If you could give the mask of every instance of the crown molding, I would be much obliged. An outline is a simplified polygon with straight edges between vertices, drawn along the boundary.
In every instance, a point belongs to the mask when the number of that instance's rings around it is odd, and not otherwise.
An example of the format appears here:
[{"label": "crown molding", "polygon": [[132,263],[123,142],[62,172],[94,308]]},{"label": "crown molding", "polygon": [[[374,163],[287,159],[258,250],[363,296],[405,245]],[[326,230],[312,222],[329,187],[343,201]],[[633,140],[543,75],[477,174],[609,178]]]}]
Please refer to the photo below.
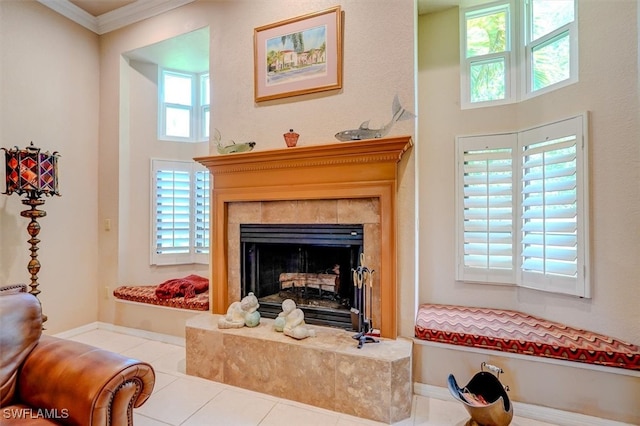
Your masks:
[{"label": "crown molding", "polygon": [[104,34],[182,6],[191,3],[196,0],[138,0],[133,3],[95,17],[85,11],[72,3],[68,0],[39,0],[37,1],[73,21],[99,35]]},{"label": "crown molding", "polygon": [[98,19],[92,15],[67,0],[38,0],[38,2],[71,20],[88,29],[95,33],[98,33]]},{"label": "crown molding", "polygon": [[127,5],[110,12],[105,13],[97,17],[98,23],[98,34],[104,34],[126,26],[180,7],[193,2],[196,0],[138,0],[133,3]]}]

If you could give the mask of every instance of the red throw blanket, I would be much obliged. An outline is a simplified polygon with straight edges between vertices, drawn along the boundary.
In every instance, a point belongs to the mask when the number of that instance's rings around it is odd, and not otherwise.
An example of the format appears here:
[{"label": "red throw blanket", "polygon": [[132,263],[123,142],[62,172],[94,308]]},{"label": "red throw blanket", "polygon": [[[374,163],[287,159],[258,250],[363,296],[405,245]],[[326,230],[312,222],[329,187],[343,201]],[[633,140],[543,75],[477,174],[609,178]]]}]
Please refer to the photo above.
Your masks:
[{"label": "red throw blanket", "polygon": [[157,286],[155,293],[158,299],[169,299],[183,296],[185,299],[195,297],[196,294],[207,291],[209,286],[209,279],[196,275],[190,275],[183,278],[173,279],[168,280]]}]

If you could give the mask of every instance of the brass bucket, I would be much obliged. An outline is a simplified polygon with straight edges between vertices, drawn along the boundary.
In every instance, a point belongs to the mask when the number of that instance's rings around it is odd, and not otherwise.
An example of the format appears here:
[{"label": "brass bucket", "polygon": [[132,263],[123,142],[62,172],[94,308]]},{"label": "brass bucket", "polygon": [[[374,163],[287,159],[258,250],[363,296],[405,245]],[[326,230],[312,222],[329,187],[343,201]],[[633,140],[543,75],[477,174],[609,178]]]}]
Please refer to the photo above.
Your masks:
[{"label": "brass bucket", "polygon": [[[474,422],[482,426],[505,426],[509,425],[513,417],[513,408],[506,391],[509,391],[508,387],[504,387],[499,380],[499,374],[504,372],[501,368],[482,362],[481,367],[481,371],[475,374],[465,387],[460,388],[458,385],[454,376],[451,373],[448,378],[448,388],[453,397],[462,403]],[[483,371],[486,369],[490,371]]]}]

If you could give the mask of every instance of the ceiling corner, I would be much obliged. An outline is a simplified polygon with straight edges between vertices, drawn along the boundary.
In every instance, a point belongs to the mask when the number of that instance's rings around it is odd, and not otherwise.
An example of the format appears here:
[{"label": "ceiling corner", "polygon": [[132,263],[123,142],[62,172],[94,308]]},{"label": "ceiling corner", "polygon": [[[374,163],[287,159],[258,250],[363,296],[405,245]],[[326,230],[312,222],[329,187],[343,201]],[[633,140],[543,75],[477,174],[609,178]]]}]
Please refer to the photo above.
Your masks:
[{"label": "ceiling corner", "polygon": [[100,15],[96,17],[74,4],[68,0],[37,0],[37,1],[73,21],[99,35],[104,34],[163,13],[190,3],[196,0],[137,0],[131,3]]},{"label": "ceiling corner", "polygon": [[98,22],[97,18],[67,0],[37,0],[38,2],[71,20],[88,29],[95,33],[98,33]]}]

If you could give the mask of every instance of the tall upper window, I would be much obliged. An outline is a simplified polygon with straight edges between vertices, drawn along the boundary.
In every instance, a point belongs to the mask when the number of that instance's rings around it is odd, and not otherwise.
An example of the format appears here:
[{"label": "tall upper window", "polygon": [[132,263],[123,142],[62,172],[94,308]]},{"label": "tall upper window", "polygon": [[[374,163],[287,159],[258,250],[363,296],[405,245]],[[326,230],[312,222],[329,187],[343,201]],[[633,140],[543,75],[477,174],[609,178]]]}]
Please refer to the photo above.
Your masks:
[{"label": "tall upper window", "polygon": [[487,3],[473,7],[461,9],[460,17],[461,41],[461,85],[462,107],[466,108],[515,102],[577,81],[577,43],[576,0],[510,0]]},{"label": "tall upper window", "polygon": [[209,243],[209,195],[210,189],[209,170],[192,161],[170,161],[153,159],[152,164],[152,175],[151,180],[153,184],[152,200],[151,263],[159,265],[189,263],[208,263]]},{"label": "tall upper window", "polygon": [[515,133],[457,138],[457,209],[457,279],[470,282],[507,283],[549,291],[589,297],[588,262],[588,208],[587,150],[585,142],[586,115],[573,118]]},{"label": "tall upper window", "polygon": [[511,65],[514,61],[513,54],[511,28],[511,8],[508,3],[485,8],[471,10],[465,13],[465,27],[466,41],[464,50],[465,68],[469,80],[468,95],[469,102],[473,103],[504,100],[509,99],[512,79],[511,72]]},{"label": "tall upper window", "polygon": [[160,69],[159,99],[159,135],[159,139],[190,142],[208,141],[209,133],[209,105],[210,101],[209,86],[209,73],[198,74]]}]

